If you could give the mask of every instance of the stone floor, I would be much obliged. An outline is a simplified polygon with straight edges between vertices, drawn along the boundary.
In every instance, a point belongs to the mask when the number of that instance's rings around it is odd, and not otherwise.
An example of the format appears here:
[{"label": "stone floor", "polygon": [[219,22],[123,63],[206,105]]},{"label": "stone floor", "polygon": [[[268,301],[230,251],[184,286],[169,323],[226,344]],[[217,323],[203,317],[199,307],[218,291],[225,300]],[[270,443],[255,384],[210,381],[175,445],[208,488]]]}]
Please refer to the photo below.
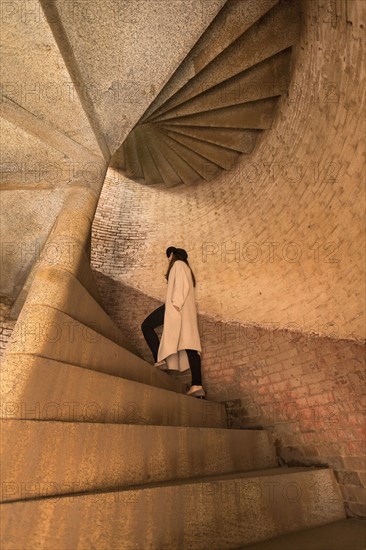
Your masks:
[{"label": "stone floor", "polygon": [[354,519],[345,519],[329,524],[296,532],[269,540],[241,547],[242,550],[246,549],[259,550],[360,550],[366,550],[366,521]]}]

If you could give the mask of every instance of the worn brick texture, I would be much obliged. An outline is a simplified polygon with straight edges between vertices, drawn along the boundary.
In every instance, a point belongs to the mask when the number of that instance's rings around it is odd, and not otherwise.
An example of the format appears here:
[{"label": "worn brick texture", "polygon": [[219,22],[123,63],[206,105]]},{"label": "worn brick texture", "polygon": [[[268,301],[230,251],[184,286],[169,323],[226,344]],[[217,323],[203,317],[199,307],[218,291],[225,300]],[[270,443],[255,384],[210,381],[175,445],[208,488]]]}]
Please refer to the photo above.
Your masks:
[{"label": "worn brick texture", "polygon": [[[203,383],[210,399],[225,402],[230,427],[247,429],[260,428],[271,430],[275,434],[279,463],[285,465],[312,465],[332,467],[340,484],[348,515],[352,517],[365,517],[366,446],[365,441],[365,347],[360,343],[316,335],[310,336],[299,332],[269,327],[250,326],[239,323],[226,323],[199,313],[199,326],[202,348],[202,367]],[[139,328],[144,318],[163,302],[96,272],[97,280],[107,311],[133,345],[137,354],[152,363],[152,357]],[[189,384],[190,372],[182,374],[171,373]]]},{"label": "worn brick texture", "polygon": [[168,190],[134,183],[110,169],[102,194],[94,229],[93,266],[104,273],[159,299],[165,299],[160,275],[165,268],[164,250],[170,243],[186,248],[199,277],[197,296],[202,311],[223,319],[257,324],[276,323],[281,327],[296,325],[300,330],[351,339],[364,338],[364,249],[364,114],[365,102],[364,23],[365,1],[303,1],[303,22],[301,38],[294,54],[293,75],[288,97],[282,98],[272,129],[265,133],[252,156],[243,157],[233,170],[206,184]]},{"label": "worn brick texture", "polygon": [[110,169],[101,196],[92,232],[92,265],[107,312],[128,336],[139,354],[152,361],[139,327],[145,316],[165,300],[166,246],[173,245],[186,248],[197,279],[196,293],[203,349],[203,381],[211,399],[225,401],[232,427],[263,426],[275,432],[279,461],[283,464],[328,465],[335,470],[349,516],[365,517],[365,466],[364,267],[365,263],[364,218],[365,52],[364,36],[366,3],[362,0],[316,1],[302,1],[303,19],[301,39],[295,50],[292,80],[288,96],[282,98],[276,120],[249,158],[244,156],[233,170],[206,184],[168,190],[134,183]]}]

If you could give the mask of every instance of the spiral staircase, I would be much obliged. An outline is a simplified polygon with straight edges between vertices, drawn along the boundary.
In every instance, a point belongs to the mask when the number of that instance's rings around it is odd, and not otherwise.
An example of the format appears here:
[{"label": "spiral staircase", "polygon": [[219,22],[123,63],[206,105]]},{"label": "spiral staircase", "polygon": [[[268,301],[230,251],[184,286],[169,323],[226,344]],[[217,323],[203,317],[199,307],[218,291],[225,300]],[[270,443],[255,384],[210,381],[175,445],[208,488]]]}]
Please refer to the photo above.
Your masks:
[{"label": "spiral staircase", "polygon": [[[91,189],[72,189],[45,243],[61,252],[56,259],[44,256],[35,271],[27,298],[21,311],[1,369],[2,420],[2,501],[1,510],[2,550],[14,550],[211,549],[220,550],[238,548],[269,549],[330,550],[345,550],[350,541],[357,540],[353,549],[362,549],[362,525],[346,520],[342,499],[333,471],[328,468],[279,466],[273,434],[263,429],[229,430],[223,403],[188,398],[181,382],[157,370],[137,355],[104,310],[89,262],[90,230],[99,196]],[[204,182],[233,167],[241,155],[250,155],[260,135],[271,127],[281,95],[287,92],[291,71],[291,49],[299,33],[299,3],[294,1],[259,0],[250,2],[228,1],[111,159],[111,164],[136,181],[170,187]]]},{"label": "spiral staircase", "polygon": [[167,187],[196,184],[213,179],[224,170],[232,170],[240,155],[250,155],[262,133],[271,127],[281,96],[287,92],[290,83],[292,46],[297,42],[300,20],[298,2],[270,0],[258,0],[256,4],[246,5],[242,2],[227,2],[210,26],[200,39],[112,158],[111,165],[133,180],[150,185],[158,184]]}]

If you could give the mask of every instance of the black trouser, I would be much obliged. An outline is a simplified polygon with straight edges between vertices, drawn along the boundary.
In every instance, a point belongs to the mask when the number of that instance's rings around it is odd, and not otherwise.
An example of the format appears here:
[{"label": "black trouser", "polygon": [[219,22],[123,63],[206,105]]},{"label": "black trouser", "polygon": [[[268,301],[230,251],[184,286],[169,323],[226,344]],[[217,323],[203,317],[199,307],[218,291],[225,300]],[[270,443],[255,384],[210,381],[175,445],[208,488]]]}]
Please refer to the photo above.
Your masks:
[{"label": "black trouser", "polygon": [[[157,362],[158,349],[160,344],[159,339],[154,329],[164,324],[165,304],[155,310],[145,319],[141,325],[141,330],[154,358],[155,362]],[[192,385],[202,385],[201,372],[201,360],[200,356],[196,350],[186,349],[187,354],[192,375]]]}]

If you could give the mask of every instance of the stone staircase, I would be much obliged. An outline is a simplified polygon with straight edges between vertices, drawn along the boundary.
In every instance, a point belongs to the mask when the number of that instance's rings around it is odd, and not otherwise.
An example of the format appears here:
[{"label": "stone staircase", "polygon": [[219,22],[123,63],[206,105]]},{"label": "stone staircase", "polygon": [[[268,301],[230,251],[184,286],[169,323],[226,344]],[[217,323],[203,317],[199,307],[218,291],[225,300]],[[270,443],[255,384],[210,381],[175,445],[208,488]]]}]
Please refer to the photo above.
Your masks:
[{"label": "stone staircase", "polygon": [[290,81],[292,47],[297,41],[300,29],[300,2],[290,0],[228,0],[214,20],[114,155],[110,165],[120,170],[130,179],[151,185],[162,184],[167,187],[183,184],[187,185],[211,180],[223,171],[232,169],[240,155],[249,155],[263,132],[271,126],[279,99],[288,89]]},{"label": "stone staircase", "polygon": [[345,520],[345,512],[338,486],[330,468],[279,467],[270,431],[227,429],[224,404],[187,397],[180,383],[135,356],[135,367],[139,380],[130,368],[128,358],[120,360],[118,373],[108,374],[109,344],[112,356],[115,343],[103,340],[105,362],[96,369],[20,352],[13,347],[2,371],[3,416],[2,427],[2,533],[5,549],[99,549],[224,549],[236,548],[297,531]]},{"label": "stone staircase", "polygon": [[[186,396],[182,383],[136,356],[132,348],[103,309],[87,255],[92,225],[104,174],[96,184],[71,188],[46,243],[57,255],[43,258],[35,268],[30,287],[1,366],[1,550],[223,549],[238,548],[320,550],[360,550],[365,548],[361,522],[346,520],[342,498],[331,468],[279,467],[271,432],[263,429],[229,430],[223,404]],[[229,0],[112,158],[111,166],[121,167],[130,178],[150,184],[178,185],[210,180],[224,170],[230,169],[241,155],[250,154],[261,134],[271,125],[280,96],[288,90],[291,68],[291,49],[299,33],[299,2],[288,0],[245,0]],[[27,128],[34,130],[34,120],[28,119]]]},{"label": "stone staircase", "polygon": [[[224,404],[186,396],[182,383],[136,356],[117,327],[104,311],[91,269],[87,252],[91,225],[97,198],[92,190],[73,189],[65,202],[46,243],[47,248],[59,250],[56,256],[42,255],[1,364],[1,512],[2,550],[17,550],[208,549],[224,550],[262,543],[277,545],[280,536],[309,536],[309,529],[341,529],[346,516],[338,484],[331,469],[310,467],[279,467],[270,430],[228,430]],[[346,530],[352,530],[351,550],[364,548],[360,524],[346,520]],[[327,547],[300,543],[299,550],[321,550]]]}]

